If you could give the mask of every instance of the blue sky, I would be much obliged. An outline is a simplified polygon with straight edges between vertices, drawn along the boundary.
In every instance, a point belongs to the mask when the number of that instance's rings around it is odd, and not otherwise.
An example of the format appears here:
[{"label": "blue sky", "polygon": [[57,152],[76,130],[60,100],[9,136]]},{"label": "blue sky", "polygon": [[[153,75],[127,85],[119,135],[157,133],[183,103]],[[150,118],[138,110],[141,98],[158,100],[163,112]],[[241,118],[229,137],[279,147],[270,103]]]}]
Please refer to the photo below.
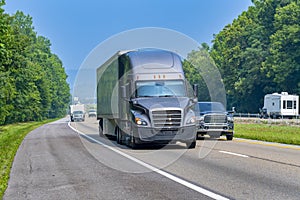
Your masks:
[{"label": "blue sky", "polygon": [[185,34],[199,43],[205,42],[210,44],[213,39],[213,35],[216,34],[236,18],[252,4],[250,0],[148,0],[96,0],[87,0],[83,1],[75,0],[70,1],[62,0],[6,0],[6,4],[4,8],[6,12],[12,14],[19,10],[32,16],[35,30],[38,34],[47,37],[52,42],[52,51],[59,56],[63,63],[69,77],[68,81],[72,87],[75,77],[77,71],[90,52],[98,45],[110,37],[125,31],[138,28],[149,27],[157,27],[169,29]]}]

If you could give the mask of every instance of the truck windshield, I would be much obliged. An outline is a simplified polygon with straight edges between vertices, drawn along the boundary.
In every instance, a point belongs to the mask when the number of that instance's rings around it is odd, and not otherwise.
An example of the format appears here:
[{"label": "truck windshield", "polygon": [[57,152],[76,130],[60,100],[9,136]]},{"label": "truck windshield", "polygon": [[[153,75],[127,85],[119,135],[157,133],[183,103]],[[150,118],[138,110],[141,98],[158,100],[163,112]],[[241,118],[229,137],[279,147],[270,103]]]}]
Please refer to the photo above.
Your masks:
[{"label": "truck windshield", "polygon": [[83,114],[83,111],[74,111],[73,114]]},{"label": "truck windshield", "polygon": [[198,103],[200,112],[224,112],[226,111],[223,105],[224,104],[222,104],[218,102],[200,102]]},{"label": "truck windshield", "polygon": [[172,80],[164,81],[160,80],[158,81],[140,81],[136,83],[137,90],[136,91],[136,97],[181,97],[186,96],[185,85],[183,81],[181,80]]}]

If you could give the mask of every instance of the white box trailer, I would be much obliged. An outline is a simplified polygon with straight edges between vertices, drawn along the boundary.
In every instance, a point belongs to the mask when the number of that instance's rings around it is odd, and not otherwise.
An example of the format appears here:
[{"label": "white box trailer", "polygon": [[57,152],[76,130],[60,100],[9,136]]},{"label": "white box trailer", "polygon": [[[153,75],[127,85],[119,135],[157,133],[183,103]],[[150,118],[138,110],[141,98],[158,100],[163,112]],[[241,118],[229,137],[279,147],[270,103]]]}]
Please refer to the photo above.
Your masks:
[{"label": "white box trailer", "polygon": [[282,92],[281,94],[277,93],[269,94],[265,95],[264,100],[264,108],[262,109],[266,109],[267,115],[273,118],[284,117],[293,117],[299,115],[299,96],[297,95],[291,95],[286,92]]}]

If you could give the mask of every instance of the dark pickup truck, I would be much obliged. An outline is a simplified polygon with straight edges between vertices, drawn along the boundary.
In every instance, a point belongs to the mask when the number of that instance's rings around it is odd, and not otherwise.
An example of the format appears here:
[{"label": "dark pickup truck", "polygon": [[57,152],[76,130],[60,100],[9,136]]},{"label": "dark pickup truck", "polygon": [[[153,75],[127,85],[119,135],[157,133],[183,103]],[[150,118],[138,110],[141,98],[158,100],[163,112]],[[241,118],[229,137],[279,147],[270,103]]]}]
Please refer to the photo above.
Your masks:
[{"label": "dark pickup truck", "polygon": [[216,138],[226,134],[226,140],[231,140],[233,139],[234,129],[234,121],[233,117],[232,112],[227,112],[223,104],[219,102],[198,102],[197,113],[197,138],[200,139],[204,139],[204,135],[208,135],[212,138]]}]

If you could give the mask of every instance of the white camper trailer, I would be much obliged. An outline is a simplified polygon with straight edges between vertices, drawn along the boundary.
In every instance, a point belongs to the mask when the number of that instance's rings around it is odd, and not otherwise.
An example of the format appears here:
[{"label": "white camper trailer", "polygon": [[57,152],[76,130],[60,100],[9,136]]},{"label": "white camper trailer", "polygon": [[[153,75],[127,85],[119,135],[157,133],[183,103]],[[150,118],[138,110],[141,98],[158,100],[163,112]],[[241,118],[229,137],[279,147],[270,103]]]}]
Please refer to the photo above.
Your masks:
[{"label": "white camper trailer", "polygon": [[290,95],[286,92],[282,92],[281,94],[277,93],[269,94],[265,95],[264,100],[264,108],[262,109],[266,109],[267,115],[271,117],[271,118],[286,117],[293,117],[299,115],[299,96],[297,95]]}]

